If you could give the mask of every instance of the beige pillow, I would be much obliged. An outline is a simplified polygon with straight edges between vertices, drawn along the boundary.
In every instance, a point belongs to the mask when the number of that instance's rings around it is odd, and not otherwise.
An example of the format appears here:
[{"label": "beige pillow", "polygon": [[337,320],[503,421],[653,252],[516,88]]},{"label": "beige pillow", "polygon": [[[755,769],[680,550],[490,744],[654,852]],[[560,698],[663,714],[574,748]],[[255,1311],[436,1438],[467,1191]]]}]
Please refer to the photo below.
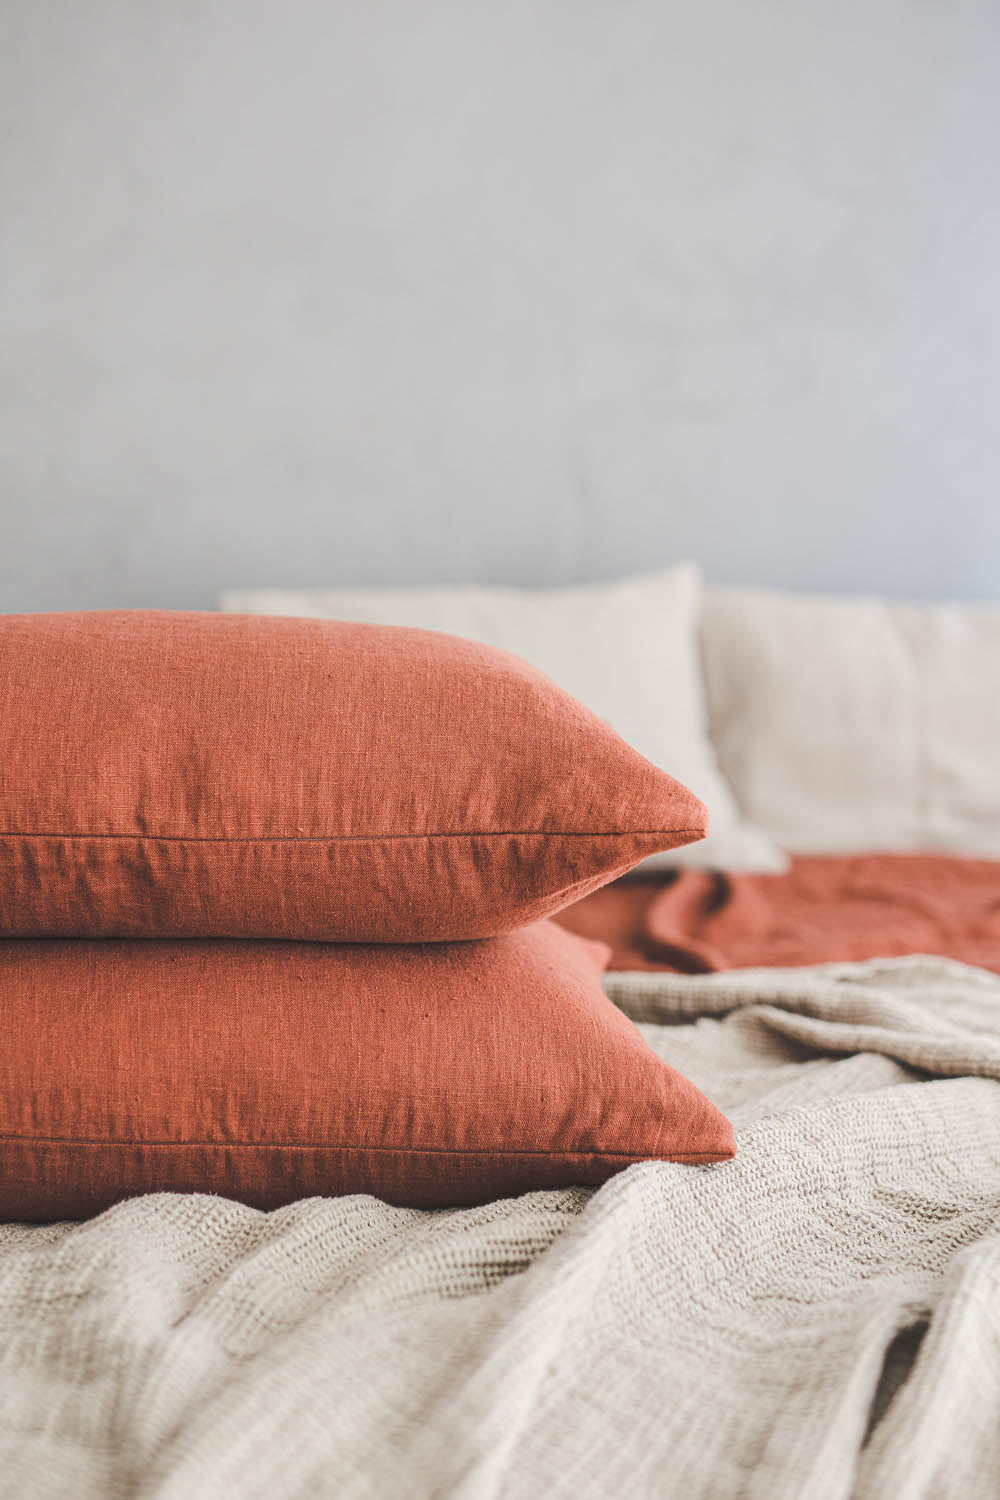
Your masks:
[{"label": "beige pillow", "polygon": [[1000,859],[1000,609],[988,606],[900,605],[873,598],[825,597],[766,591],[708,589],[701,626],[711,733],[724,772],[746,813],[787,849],[802,852],[929,849]]}]

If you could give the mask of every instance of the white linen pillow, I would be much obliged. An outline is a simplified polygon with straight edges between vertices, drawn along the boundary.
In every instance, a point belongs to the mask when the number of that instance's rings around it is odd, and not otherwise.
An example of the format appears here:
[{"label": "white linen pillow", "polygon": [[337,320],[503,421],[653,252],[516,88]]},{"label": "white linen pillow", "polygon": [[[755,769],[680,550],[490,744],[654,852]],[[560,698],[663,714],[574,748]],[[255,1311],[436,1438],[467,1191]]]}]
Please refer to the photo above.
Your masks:
[{"label": "white linen pillow", "polygon": [[824,597],[766,591],[709,589],[704,598],[702,641],[711,732],[721,766],[745,812],[784,847],[796,852],[937,851],[1000,859],[1000,609],[982,606],[896,604],[872,598]]},{"label": "white linen pillow", "polygon": [[711,832],[704,842],[657,857],[643,863],[713,865],[733,869],[781,869],[785,860],[769,839],[742,819],[708,741],[697,637],[701,584],[698,568],[684,563],[661,573],[609,583],[535,590],[480,585],[408,589],[367,588],[234,590],[223,593],[219,606],[226,611],[334,618],[377,624],[407,625],[472,638],[509,651],[532,662],[608,722],[643,755],[690,787],[708,806]]}]

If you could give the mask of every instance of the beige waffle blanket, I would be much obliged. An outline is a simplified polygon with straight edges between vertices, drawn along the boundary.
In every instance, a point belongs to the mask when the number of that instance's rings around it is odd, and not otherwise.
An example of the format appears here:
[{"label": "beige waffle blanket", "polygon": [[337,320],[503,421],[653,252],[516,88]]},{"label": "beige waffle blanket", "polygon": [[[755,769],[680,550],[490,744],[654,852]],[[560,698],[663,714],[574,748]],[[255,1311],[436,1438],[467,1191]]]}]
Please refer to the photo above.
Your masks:
[{"label": "beige waffle blanket", "polygon": [[544,1192],[474,1210],[428,1213],[394,1209],[371,1199],[309,1200],[269,1216],[214,1197],[160,1196],[130,1202],[84,1225],[0,1229],[0,1495],[88,1500],[323,1497],[627,1500],[631,1498],[967,1500],[1000,1494],[1000,980],[951,962],[919,958],[801,970],[764,970],[699,977],[612,975],[608,990],[643,1023],[649,1041],[731,1113],[740,1135],[737,1160],[707,1169],[649,1163],[629,1170],[599,1191]]}]

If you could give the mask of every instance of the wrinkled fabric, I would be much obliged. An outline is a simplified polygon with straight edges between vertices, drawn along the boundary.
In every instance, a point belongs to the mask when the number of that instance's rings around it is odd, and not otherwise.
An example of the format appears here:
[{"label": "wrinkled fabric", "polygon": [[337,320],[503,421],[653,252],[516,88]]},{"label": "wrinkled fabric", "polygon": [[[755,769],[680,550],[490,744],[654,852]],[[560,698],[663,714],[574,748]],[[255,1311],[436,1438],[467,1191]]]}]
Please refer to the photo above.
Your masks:
[{"label": "wrinkled fabric", "polygon": [[558,920],[571,931],[610,943],[615,969],[671,969],[683,972],[703,972],[762,965],[801,965],[917,953],[935,954],[1000,971],[1000,863],[948,855],[885,855],[795,857],[787,874],[761,875],[692,871],[670,876],[634,876],[593,894],[560,914]]}]

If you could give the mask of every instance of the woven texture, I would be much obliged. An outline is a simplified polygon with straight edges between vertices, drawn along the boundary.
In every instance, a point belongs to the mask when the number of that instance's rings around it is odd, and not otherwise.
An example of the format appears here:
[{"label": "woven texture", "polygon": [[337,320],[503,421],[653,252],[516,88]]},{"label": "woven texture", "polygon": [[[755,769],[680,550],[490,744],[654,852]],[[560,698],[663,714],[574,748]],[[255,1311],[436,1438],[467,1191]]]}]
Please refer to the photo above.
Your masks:
[{"label": "woven texture", "polygon": [[12,1496],[189,1499],[193,1497],[422,1497],[716,1500],[966,1500],[995,1493],[1000,1446],[1000,980],[943,960],[904,959],[829,968],[706,976],[614,976],[611,992],[642,1018],[647,1037],[730,1111],[740,1127],[738,1157],[715,1167],[639,1164],[596,1191],[545,1192],[472,1209],[433,1213],[391,1208],[370,1198],[304,1201],[268,1215],[212,1197],[155,1197],[126,1204],[87,1224],[0,1232],[0,1474]]},{"label": "woven texture", "polygon": [[324,621],[140,611],[0,617],[0,936],[275,937],[367,943],[492,937],[541,917],[630,868],[646,855],[702,837],[707,814],[696,797],[629,747],[611,728],[528,664],[486,646],[430,632]]}]

